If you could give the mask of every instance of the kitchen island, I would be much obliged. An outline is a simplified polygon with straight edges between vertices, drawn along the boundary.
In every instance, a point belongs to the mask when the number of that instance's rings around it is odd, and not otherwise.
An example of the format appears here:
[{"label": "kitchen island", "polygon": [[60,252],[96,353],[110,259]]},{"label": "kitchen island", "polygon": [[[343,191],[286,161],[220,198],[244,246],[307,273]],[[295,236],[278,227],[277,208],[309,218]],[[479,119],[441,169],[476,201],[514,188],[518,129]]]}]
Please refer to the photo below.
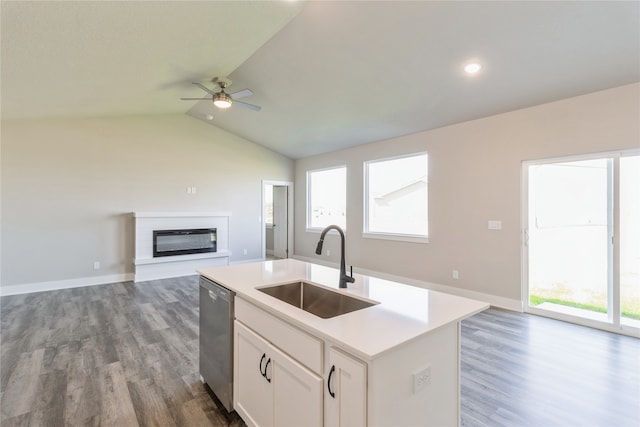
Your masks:
[{"label": "kitchen island", "polygon": [[[339,271],[335,269],[291,259],[199,269],[201,275],[235,292],[234,373],[234,407],[249,425],[440,425],[459,426],[459,395],[460,321],[488,308],[487,303],[355,273],[355,281],[345,289],[338,289]],[[259,289],[295,282],[306,282],[373,304],[368,307],[330,318],[322,318],[265,293]]]}]

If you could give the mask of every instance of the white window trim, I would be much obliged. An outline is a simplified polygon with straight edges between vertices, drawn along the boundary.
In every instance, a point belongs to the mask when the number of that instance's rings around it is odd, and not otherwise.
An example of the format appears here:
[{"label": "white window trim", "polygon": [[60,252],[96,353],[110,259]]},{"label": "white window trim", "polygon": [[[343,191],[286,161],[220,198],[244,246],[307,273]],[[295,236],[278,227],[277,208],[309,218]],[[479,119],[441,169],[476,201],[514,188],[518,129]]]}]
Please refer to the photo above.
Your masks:
[{"label": "white window trim", "polygon": [[429,243],[429,238],[424,236],[416,235],[410,235],[389,233],[369,232],[362,232],[362,238],[385,240],[401,241],[405,242],[420,243]]},{"label": "white window trim", "polygon": [[[345,168],[345,187],[348,183],[347,170],[347,164],[342,165],[335,165],[323,168],[314,169],[306,171],[306,218],[305,231],[312,233],[321,233],[325,227],[314,227],[310,226],[311,222],[311,207],[310,205],[311,201],[310,174],[315,172],[319,172],[336,169]],[[341,227],[346,236],[346,227],[347,207],[345,204],[345,226]]]},{"label": "white window trim", "polygon": [[[423,155],[427,155],[427,163],[429,159],[428,152],[424,151],[407,154],[369,160],[363,162],[363,226],[362,238],[398,241],[417,243],[429,243],[429,235],[414,235],[398,233],[381,232],[369,231],[369,203],[368,199],[369,189],[369,181],[368,176],[369,170],[368,165],[372,163],[395,160]],[[428,220],[428,210],[427,212],[427,222]],[[428,175],[427,177],[427,186],[428,184]]]}]

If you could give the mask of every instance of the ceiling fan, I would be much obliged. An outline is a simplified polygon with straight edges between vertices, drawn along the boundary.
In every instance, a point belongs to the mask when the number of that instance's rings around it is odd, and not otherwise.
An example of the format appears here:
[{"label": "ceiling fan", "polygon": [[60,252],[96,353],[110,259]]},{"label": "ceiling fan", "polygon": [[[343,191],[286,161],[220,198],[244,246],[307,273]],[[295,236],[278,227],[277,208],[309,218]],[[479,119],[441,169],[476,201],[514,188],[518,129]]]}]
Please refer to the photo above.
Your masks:
[{"label": "ceiling fan", "polygon": [[211,82],[215,84],[213,90],[208,88],[202,84],[197,82],[192,83],[211,95],[211,97],[203,98],[179,98],[182,100],[212,100],[214,105],[219,108],[224,109],[231,107],[232,104],[237,105],[256,111],[260,111],[261,107],[256,105],[238,101],[239,98],[243,98],[254,94],[253,90],[247,89],[241,90],[237,92],[231,93],[224,92],[226,88],[231,85],[232,81],[230,79],[223,77],[214,77]]}]

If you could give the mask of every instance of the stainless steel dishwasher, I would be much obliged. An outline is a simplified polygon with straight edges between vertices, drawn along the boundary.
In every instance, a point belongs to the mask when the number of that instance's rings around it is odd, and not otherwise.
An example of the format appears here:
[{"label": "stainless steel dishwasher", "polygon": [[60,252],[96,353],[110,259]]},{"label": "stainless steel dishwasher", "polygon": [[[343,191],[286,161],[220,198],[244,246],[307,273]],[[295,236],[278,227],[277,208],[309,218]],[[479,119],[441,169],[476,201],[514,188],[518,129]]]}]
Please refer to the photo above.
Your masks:
[{"label": "stainless steel dishwasher", "polygon": [[233,336],[234,302],[235,293],[212,281],[200,276],[199,310],[199,368],[202,381],[208,384],[219,400],[230,413],[233,409]]}]

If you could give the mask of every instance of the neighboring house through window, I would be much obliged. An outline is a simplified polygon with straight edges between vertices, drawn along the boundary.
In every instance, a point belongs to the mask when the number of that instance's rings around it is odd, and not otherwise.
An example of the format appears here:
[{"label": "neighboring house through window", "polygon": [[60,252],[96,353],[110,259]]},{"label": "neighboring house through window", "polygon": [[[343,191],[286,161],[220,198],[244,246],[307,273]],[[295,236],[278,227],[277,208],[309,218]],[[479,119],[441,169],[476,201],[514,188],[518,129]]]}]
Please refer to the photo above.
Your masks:
[{"label": "neighboring house through window", "polygon": [[428,159],[427,153],[418,153],[405,156],[368,161],[364,163],[365,206],[364,221],[364,237],[427,242],[428,232]]}]

